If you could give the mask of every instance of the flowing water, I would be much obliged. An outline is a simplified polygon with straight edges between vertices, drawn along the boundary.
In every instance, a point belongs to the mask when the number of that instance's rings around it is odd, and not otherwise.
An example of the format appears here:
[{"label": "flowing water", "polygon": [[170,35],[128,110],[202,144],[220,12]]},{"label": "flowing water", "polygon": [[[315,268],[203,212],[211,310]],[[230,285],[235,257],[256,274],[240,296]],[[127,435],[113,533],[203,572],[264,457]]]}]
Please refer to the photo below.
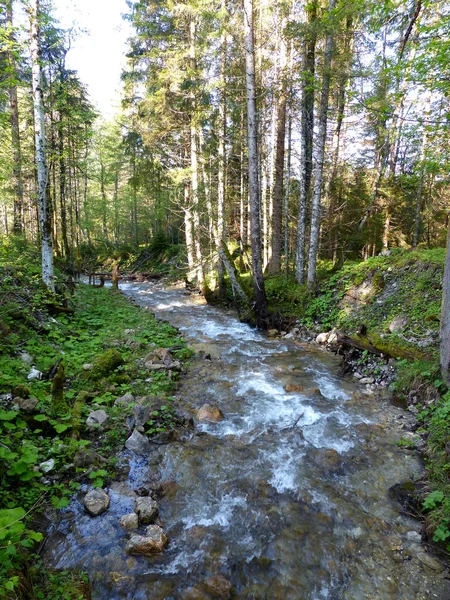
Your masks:
[{"label": "flowing water", "polygon": [[[179,392],[185,405],[193,412],[205,402],[218,406],[226,417],[218,424],[199,424],[188,438],[157,448],[145,459],[123,453],[130,465],[127,485],[112,485],[110,510],[95,519],[83,513],[80,497],[58,515],[50,529],[46,550],[46,562],[57,568],[81,568],[88,571],[95,600],[204,599],[222,596],[201,584],[210,577],[221,575],[232,584],[232,598],[263,600],[414,600],[450,597],[450,589],[442,574],[423,563],[424,550],[417,541],[420,523],[400,514],[399,506],[388,498],[388,487],[421,473],[421,465],[415,453],[396,446],[409,415],[370,394],[352,381],[338,376],[339,360],[316,346],[272,338],[238,321],[232,313],[206,305],[199,297],[189,295],[182,289],[135,283],[122,285],[123,293],[180,329],[186,340],[204,357],[195,359]],[[124,553],[126,533],[118,524],[119,518],[132,510],[133,498],[129,490],[154,480],[166,482],[166,495],[159,501],[161,521],[170,541],[165,553],[152,557],[131,557]],[[304,392],[288,393],[283,390],[288,383],[303,387]]]}]

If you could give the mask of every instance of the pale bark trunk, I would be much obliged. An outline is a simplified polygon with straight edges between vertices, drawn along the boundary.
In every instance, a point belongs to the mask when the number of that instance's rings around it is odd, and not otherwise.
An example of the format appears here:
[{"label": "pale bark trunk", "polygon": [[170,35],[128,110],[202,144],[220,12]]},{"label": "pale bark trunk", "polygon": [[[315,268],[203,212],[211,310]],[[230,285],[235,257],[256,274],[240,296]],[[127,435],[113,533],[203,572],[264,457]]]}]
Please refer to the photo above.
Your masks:
[{"label": "pale bark trunk", "polygon": [[314,27],[309,33],[309,38],[305,43],[303,53],[303,66],[304,78],[302,86],[301,115],[301,142],[299,207],[296,252],[296,278],[299,284],[304,283],[306,236],[306,225],[307,203],[311,181],[312,169],[313,136],[314,122],[314,89],[315,67],[315,50],[317,34],[315,33],[314,26],[317,16],[317,2],[313,1],[308,9],[308,23]]},{"label": "pale bark trunk", "polygon": [[[226,60],[227,52],[226,31],[224,30],[221,37],[220,81],[220,91],[218,133],[218,190],[217,219],[217,250],[221,249],[222,244],[225,239],[225,193],[226,189],[225,166],[226,115]],[[226,290],[224,274],[224,269],[225,265],[221,259],[218,265],[218,275],[219,295],[223,300],[226,296]],[[226,8],[226,1],[222,0],[221,5],[222,11],[225,12]],[[240,217],[242,221],[242,215]]]},{"label": "pale bark trunk", "polygon": [[[13,230],[15,234],[22,234],[23,192],[22,167],[22,159],[20,135],[17,89],[17,74],[14,53],[11,49],[8,51],[9,75],[10,80],[8,88],[10,111],[11,136],[13,155],[13,176],[15,193],[14,202]],[[14,43],[12,0],[7,0],[6,5],[7,23],[11,31],[10,36],[10,42]]]},{"label": "pale bark trunk", "polygon": [[[201,248],[201,238],[199,208],[198,175],[198,156],[196,110],[196,102],[194,91],[191,98],[192,101],[190,123],[190,146],[191,180],[191,202],[193,210],[193,234],[196,263],[196,276],[199,287],[203,292],[204,284],[203,259]],[[190,19],[189,40],[189,48],[190,66],[193,73],[196,69],[196,27],[195,16]]]},{"label": "pale bark trunk", "polygon": [[245,42],[246,72],[247,110],[248,132],[249,189],[250,197],[251,231],[252,262],[256,317],[258,326],[262,326],[267,315],[267,302],[263,276],[261,254],[260,208],[259,199],[258,162],[257,139],[256,103],[255,78],[253,10],[253,0],[244,0],[244,20]]},{"label": "pale bark trunk", "polygon": [[276,273],[280,271],[281,267],[282,227],[283,199],[283,186],[284,164],[285,145],[286,125],[286,114],[287,94],[286,90],[287,68],[287,50],[286,41],[284,37],[284,29],[286,25],[286,19],[283,19],[280,26],[281,30],[281,37],[279,45],[279,83],[276,101],[276,130],[274,166],[274,178],[272,198],[271,241],[271,248],[269,266],[270,273]]},{"label": "pale bark trunk", "polygon": [[190,185],[186,182],[184,186],[184,212],[185,234],[186,246],[187,250],[188,266],[188,279],[193,276],[194,272],[194,252],[193,229],[193,224],[192,213],[190,203]]},{"label": "pale bark trunk", "polygon": [[32,68],[32,81],[36,161],[38,184],[39,219],[41,238],[42,274],[43,283],[54,292],[54,275],[52,245],[52,233],[51,208],[47,192],[48,176],[45,147],[45,120],[43,100],[42,80],[40,61],[39,4],[39,0],[31,0],[29,9],[30,17],[30,45]]},{"label": "pale bark trunk", "polygon": [[449,224],[447,240],[447,247],[445,267],[442,288],[443,292],[442,297],[440,335],[440,364],[442,377],[448,387],[450,387],[450,214],[449,216]]},{"label": "pale bark trunk", "polygon": [[[316,270],[320,231],[321,211],[321,202],[323,175],[327,129],[328,107],[330,83],[331,79],[331,65],[333,49],[333,35],[330,31],[326,37],[321,96],[319,114],[319,125],[317,141],[317,157],[314,176],[314,189],[312,205],[310,238],[308,262],[308,271],[307,282],[309,290],[314,288],[316,280]],[[333,10],[335,6],[336,0],[329,0],[329,11]]]}]

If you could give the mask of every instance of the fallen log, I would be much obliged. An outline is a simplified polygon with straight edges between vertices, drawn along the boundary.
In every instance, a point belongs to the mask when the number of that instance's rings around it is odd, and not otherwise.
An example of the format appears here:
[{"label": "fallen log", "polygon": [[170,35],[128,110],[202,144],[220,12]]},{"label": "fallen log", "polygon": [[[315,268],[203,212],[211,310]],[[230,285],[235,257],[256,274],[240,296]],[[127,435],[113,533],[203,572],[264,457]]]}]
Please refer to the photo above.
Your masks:
[{"label": "fallen log", "polygon": [[377,356],[389,358],[415,360],[425,358],[429,358],[429,354],[425,351],[413,348],[405,348],[387,339],[379,337],[374,334],[370,334],[357,336],[352,336],[336,331],[336,337],[334,341],[328,345],[332,351],[338,353],[340,349],[345,350],[355,349],[361,351],[367,351]]}]

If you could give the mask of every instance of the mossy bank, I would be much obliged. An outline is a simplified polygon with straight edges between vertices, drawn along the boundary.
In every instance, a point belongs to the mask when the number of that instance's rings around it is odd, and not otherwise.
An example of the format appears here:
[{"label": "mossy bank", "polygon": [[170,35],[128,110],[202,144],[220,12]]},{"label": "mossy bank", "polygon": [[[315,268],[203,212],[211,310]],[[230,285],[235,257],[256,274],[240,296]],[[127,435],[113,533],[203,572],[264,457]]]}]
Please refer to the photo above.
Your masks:
[{"label": "mossy bank", "polygon": [[[2,439],[0,446],[0,596],[6,598],[80,599],[89,597],[88,588],[82,574],[44,572],[39,559],[39,550],[44,538],[35,519],[47,507],[63,508],[84,481],[98,488],[112,480],[118,467],[114,451],[122,447],[130,431],[126,421],[132,412],[133,398],[140,396],[155,397],[155,414],[145,433],[150,436],[161,434],[174,423],[171,416],[172,396],[183,362],[191,353],[175,329],[127,301],[119,292],[77,284],[75,294],[69,300],[61,295],[52,297],[43,289],[29,259],[15,257],[14,266],[3,266],[1,271],[0,324],[3,333],[0,351],[0,427]],[[151,370],[145,369],[145,357],[159,348],[168,349],[173,360],[180,368]],[[50,316],[48,304],[71,307],[69,312]]]}]

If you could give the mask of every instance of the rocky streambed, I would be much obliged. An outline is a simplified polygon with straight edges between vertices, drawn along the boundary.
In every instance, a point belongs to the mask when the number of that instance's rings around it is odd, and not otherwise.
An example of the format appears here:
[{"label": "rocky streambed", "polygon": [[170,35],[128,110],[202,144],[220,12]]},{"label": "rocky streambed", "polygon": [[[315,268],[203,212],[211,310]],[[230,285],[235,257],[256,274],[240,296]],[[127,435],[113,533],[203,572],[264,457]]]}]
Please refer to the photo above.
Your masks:
[{"label": "rocky streambed", "polygon": [[[420,523],[404,514],[387,492],[395,484],[419,476],[423,470],[416,452],[397,446],[413,417],[351,379],[339,377],[339,360],[318,346],[289,339],[273,339],[237,321],[232,313],[204,304],[203,300],[176,287],[167,289],[158,284],[132,283],[122,285],[123,292],[147,309],[179,328],[197,352],[179,392],[178,406],[200,418],[195,427],[160,445],[129,446],[118,457],[122,479],[109,486],[104,507],[95,517],[82,504],[88,488],[54,519],[46,546],[46,563],[57,568],[80,568],[88,572],[94,600],[203,599],[216,598],[310,600],[389,600],[450,598],[450,586],[445,569],[421,544]],[[143,517],[142,509],[153,509],[151,517]]]}]

